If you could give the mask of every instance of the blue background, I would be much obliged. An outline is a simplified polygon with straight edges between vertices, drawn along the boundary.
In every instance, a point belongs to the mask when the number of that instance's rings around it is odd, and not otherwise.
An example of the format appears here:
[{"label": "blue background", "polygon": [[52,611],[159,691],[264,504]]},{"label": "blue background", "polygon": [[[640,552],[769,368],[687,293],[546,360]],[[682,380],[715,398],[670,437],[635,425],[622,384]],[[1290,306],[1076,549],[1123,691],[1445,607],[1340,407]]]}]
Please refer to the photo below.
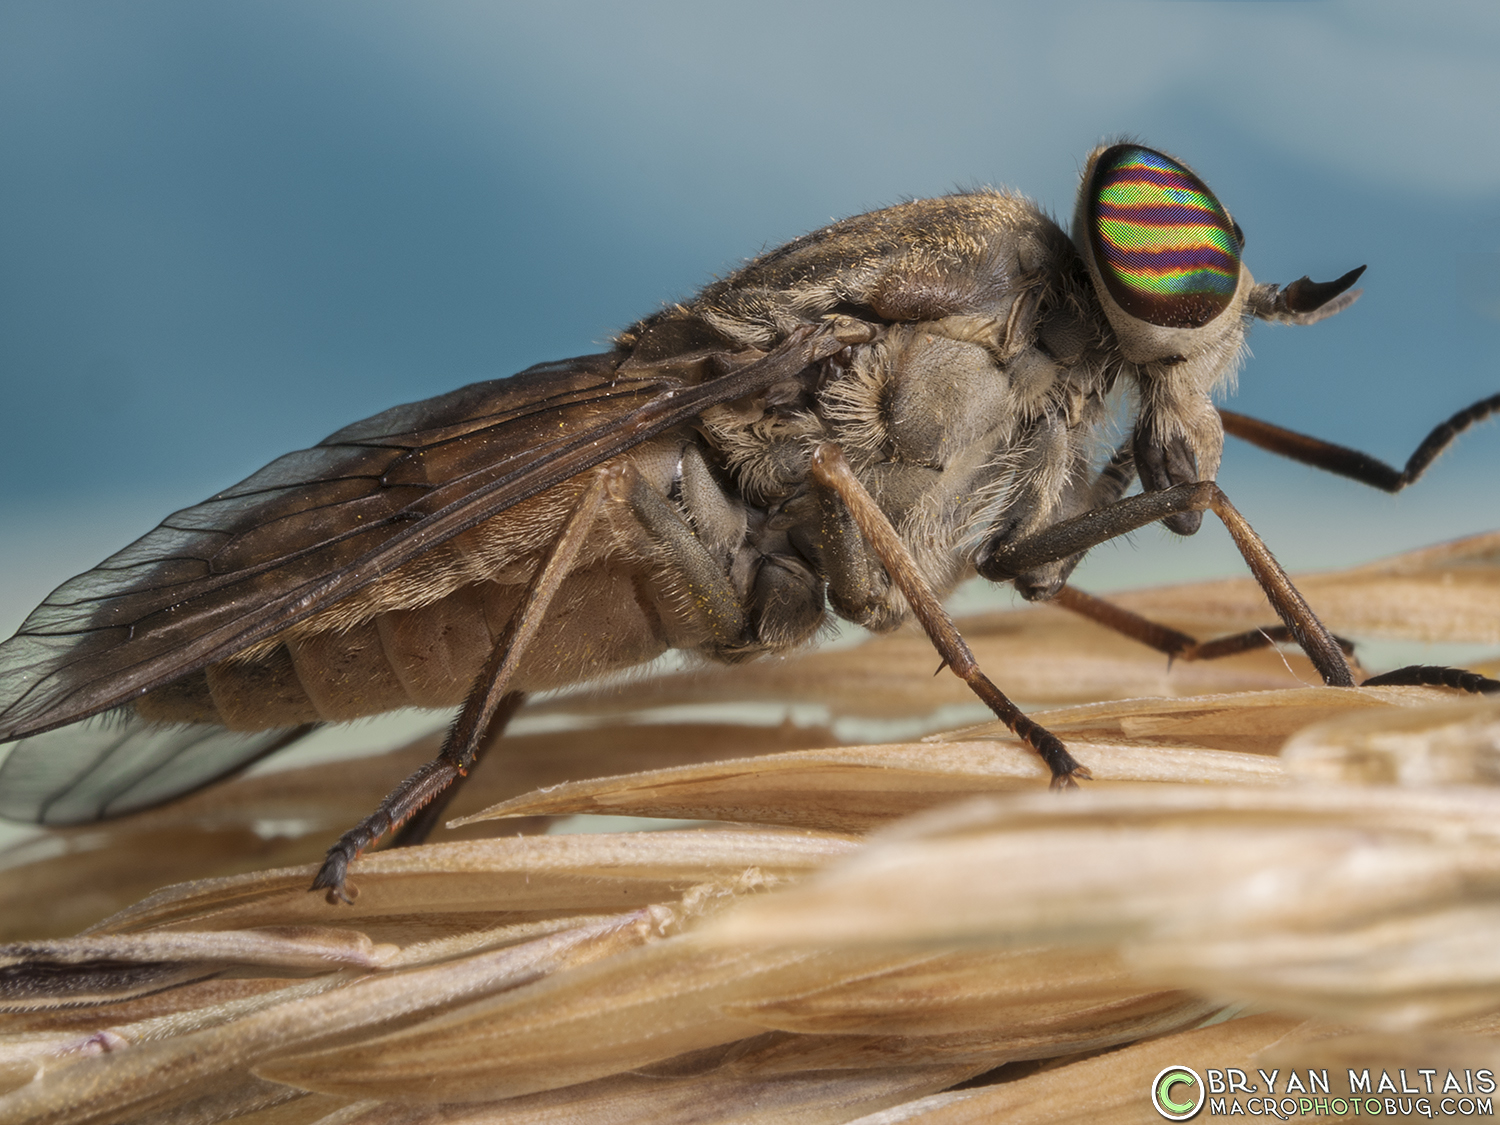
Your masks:
[{"label": "blue background", "polygon": [[[612,332],[770,247],[839,216],[985,182],[1019,188],[1066,221],[1081,161],[1099,140],[1129,134],[1190,161],[1248,234],[1247,261],[1260,280],[1326,279],[1368,262],[1363,301],[1316,328],[1257,327],[1234,407],[1401,461],[1439,418],[1500,387],[1500,7],[1493,3],[1203,2],[604,4],[361,3],[9,2],[0,7],[0,625],[7,633],[49,588],[143,532],[169,511],[204,498],[280,454],[388,406],[603,345]],[[1415,489],[1395,499],[1232,445],[1220,480],[1289,566],[1329,566],[1500,524],[1500,430],[1473,433]],[[1238,569],[1224,536],[1209,524],[1183,543],[1153,528],[1094,554],[1084,580],[1096,588]]]}]

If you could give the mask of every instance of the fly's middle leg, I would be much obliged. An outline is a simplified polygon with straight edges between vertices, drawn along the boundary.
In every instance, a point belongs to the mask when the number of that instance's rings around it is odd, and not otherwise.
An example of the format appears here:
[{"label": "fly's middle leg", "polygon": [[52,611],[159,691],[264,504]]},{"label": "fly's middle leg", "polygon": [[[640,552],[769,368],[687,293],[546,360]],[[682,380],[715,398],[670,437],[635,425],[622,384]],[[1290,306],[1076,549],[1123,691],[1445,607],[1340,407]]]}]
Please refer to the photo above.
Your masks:
[{"label": "fly's middle leg", "polygon": [[1030,719],[983,673],[965,641],[882,509],[857,478],[839,447],[832,443],[822,443],[814,452],[811,463],[812,478],[837,496],[893,583],[903,594],[944,663],[967,684],[1015,734],[1036,750],[1051,771],[1053,787],[1064,787],[1091,776],[1088,770],[1074,759],[1059,738]]}]

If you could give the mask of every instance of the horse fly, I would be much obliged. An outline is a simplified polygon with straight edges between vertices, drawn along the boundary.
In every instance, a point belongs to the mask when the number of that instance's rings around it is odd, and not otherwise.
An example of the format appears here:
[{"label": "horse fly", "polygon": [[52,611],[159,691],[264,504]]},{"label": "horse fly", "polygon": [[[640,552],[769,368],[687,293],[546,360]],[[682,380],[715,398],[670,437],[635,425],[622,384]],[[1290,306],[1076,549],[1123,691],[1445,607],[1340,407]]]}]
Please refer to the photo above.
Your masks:
[{"label": "horse fly", "polygon": [[[1250,320],[1309,325],[1351,305],[1359,268],[1330,283],[1256,284],[1242,260],[1244,235],[1222,204],[1187,164],[1134,143],[1094,151],[1084,172],[1070,236],[1023,197],[987,190],[920,200],[848,219],[795,240],[622,332],[609,352],[548,364],[374,415],[186,510],[52,594],[0,649],[0,741],[16,742],[0,771],[0,816],[72,825],[145,808],[218,779],[325,723],[408,706],[461,708],[442,751],[333,846],[313,885],[345,902],[348,867],[361,850],[406,821],[428,825],[446,790],[528,694],[599,677],[678,649],[730,664],[805,644],[832,614],[882,632],[915,615],[948,665],[1044,760],[1057,787],[1089,776],[1056,737],[1025,717],[981,671],[939,600],[971,572],[1089,616],[1182,659],[1295,639],[1330,686],[1355,683],[1343,652],[1215,482],[1225,433],[1390,491],[1408,485],[1458,432],[1500,408],[1497,394],[1440,425],[1401,471],[1344,448],[1216,408],[1211,398],[1238,367]],[[1202,644],[1066,586],[1068,574],[1089,547],[1157,520],[1186,536],[1209,510],[1224,522],[1284,625]],[[1484,689],[1500,686],[1454,669],[1407,668],[1382,680]],[[1112,451],[1102,437],[1123,415],[1129,437]],[[74,726],[104,712],[118,721]]]}]

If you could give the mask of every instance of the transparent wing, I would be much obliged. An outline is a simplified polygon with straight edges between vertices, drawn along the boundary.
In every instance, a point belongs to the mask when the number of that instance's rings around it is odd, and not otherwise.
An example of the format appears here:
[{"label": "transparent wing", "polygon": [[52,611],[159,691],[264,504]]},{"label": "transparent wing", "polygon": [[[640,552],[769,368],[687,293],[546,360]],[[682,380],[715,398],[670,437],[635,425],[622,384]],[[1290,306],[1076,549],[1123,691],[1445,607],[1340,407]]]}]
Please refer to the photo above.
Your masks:
[{"label": "transparent wing", "polygon": [[649,399],[664,387],[661,377],[616,379],[612,356],[598,356],[532,369],[510,379],[476,384],[437,398],[397,407],[336,432],[318,446],[283,456],[234,487],[171,516],[147,535],[54,591],[0,648],[0,742],[30,734],[112,708],[236,649],[291,619],[329,603],[325,587],[360,561],[409,539],[419,551],[435,540],[423,531],[434,514],[453,511],[498,478],[544,460],[560,436],[595,430]]},{"label": "transparent wing", "polygon": [[15,741],[0,768],[0,817],[51,825],[77,824],[147,809],[217,780],[296,741],[315,728],[316,724],[250,733],[233,732],[211,724],[151,725],[129,711],[100,716],[90,721]]},{"label": "transparent wing", "polygon": [[760,392],[842,349],[837,324],[793,330],[771,353],[739,355],[708,351],[647,364],[608,353],[534,367],[508,379],[479,383],[437,398],[395,408],[341,430],[311,449],[287,455],[204,503],[175,514],[150,534],[54,591],[0,650],[0,742],[30,736],[115,708],[326,607],[451,537],[700,413],[708,406]]}]

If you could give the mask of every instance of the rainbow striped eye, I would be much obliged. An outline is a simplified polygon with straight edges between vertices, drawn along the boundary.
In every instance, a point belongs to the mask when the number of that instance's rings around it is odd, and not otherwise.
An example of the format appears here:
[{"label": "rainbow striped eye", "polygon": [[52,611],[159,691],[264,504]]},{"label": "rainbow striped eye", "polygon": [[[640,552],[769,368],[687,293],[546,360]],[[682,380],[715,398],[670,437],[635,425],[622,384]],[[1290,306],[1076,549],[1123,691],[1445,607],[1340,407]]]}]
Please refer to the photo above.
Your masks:
[{"label": "rainbow striped eye", "polygon": [[1130,315],[1159,327],[1198,328],[1227,309],[1239,283],[1241,243],[1230,217],[1213,194],[1187,167],[1153,150],[1133,145],[1117,145],[1105,151],[1096,162],[1089,194],[1090,233],[1099,270],[1113,299]]}]

